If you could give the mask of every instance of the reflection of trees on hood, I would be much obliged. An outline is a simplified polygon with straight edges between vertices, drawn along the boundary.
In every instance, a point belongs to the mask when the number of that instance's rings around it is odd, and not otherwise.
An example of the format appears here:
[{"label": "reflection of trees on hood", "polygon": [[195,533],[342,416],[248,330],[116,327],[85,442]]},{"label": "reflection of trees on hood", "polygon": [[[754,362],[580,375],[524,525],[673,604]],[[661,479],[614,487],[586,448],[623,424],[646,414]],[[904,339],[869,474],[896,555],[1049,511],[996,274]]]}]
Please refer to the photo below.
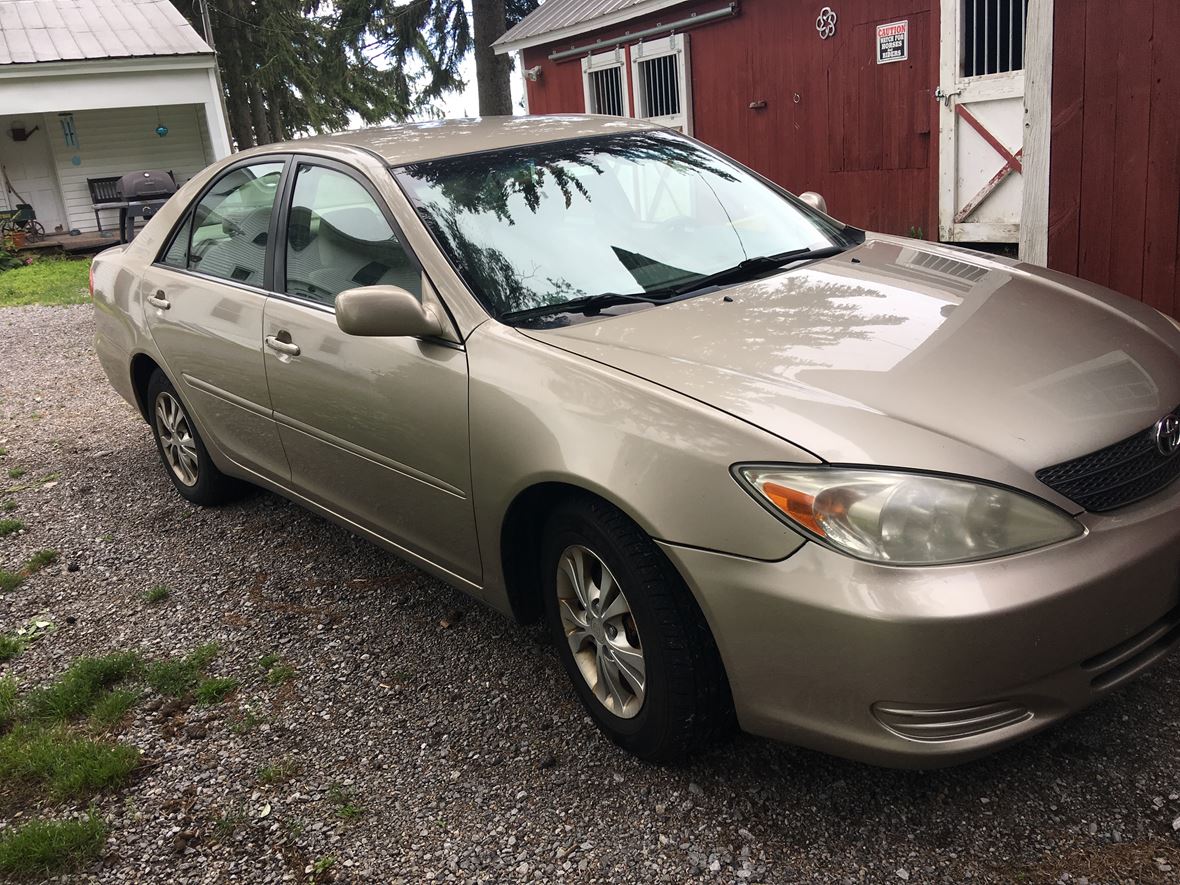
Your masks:
[{"label": "reflection of trees on hood", "polygon": [[577,175],[579,168],[597,175],[604,174],[599,161],[603,156],[635,162],[655,162],[680,171],[706,173],[731,181],[739,180],[730,170],[691,142],[657,131],[624,133],[578,140],[536,144],[498,151],[491,158],[486,152],[407,165],[404,170],[406,174],[434,188],[456,211],[492,215],[509,224],[514,224],[509,204],[513,197],[520,196],[531,212],[537,212],[543,200],[560,192],[566,209],[571,207],[577,194],[588,202],[593,199]]}]

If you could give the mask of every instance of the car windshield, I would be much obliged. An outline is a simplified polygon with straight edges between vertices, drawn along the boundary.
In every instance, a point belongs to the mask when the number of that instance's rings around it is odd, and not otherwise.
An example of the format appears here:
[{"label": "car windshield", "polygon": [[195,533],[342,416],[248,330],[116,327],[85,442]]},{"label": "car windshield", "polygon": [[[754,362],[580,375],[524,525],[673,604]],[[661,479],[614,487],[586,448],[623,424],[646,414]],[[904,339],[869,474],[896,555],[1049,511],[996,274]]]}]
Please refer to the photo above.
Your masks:
[{"label": "car windshield", "polygon": [[612,293],[620,296],[668,293],[756,258],[851,244],[845,229],[796,200],[780,193],[742,168],[690,140],[665,130],[624,133],[445,158],[407,165],[394,172],[429,229],[486,308],[497,318]]}]

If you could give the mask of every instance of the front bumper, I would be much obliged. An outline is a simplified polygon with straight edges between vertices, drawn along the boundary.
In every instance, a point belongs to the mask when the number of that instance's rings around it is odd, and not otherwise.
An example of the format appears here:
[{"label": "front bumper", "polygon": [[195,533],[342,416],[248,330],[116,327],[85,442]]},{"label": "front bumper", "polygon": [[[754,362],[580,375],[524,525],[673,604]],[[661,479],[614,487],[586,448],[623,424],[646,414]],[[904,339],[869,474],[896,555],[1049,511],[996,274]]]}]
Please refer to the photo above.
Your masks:
[{"label": "front bumper", "polygon": [[1082,515],[1087,535],[1053,547],[983,563],[921,568],[889,567],[860,562],[809,542],[784,561],[764,562],[667,544],[661,545],[696,595],[722,653],[742,727],[749,732],[876,764],[903,767],[933,767],[965,761],[1012,743],[1075,712],[1149,667],[1180,643],[1180,487],[1179,483],[1156,497],[1108,515]]}]

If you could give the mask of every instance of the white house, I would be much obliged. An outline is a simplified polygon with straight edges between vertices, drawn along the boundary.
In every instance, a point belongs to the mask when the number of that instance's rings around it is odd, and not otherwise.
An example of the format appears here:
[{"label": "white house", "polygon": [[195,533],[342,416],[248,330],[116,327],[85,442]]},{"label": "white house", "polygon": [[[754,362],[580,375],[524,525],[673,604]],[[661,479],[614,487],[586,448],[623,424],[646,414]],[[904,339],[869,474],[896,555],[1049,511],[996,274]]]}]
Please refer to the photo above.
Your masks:
[{"label": "white house", "polygon": [[[167,0],[0,0],[0,163],[12,187],[33,208],[48,234],[56,229],[88,231],[117,229],[118,211],[104,210],[96,220],[92,187],[109,188],[111,179],[139,169],[171,170],[179,184],[231,150],[212,50]],[[18,201],[0,178],[0,208],[14,208]]]}]

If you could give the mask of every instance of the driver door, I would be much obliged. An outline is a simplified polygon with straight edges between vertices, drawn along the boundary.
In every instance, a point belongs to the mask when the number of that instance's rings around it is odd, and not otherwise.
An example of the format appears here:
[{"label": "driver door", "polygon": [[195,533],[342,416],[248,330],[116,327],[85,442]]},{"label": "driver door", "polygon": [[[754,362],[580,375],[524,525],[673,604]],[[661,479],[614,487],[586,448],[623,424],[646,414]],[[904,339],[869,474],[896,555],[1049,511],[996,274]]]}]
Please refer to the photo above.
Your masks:
[{"label": "driver door", "polygon": [[291,469],[293,484],[301,493],[411,553],[474,583],[481,577],[472,503],[468,439],[468,376],[466,351],[460,344],[435,339],[354,337],[343,333],[335,323],[334,300],[341,290],[368,285],[397,285],[422,298],[424,289],[423,271],[406,248],[380,198],[358,172],[329,160],[298,159],[285,212],[281,214],[275,292],[267,301],[264,319],[264,358],[274,416]]}]

